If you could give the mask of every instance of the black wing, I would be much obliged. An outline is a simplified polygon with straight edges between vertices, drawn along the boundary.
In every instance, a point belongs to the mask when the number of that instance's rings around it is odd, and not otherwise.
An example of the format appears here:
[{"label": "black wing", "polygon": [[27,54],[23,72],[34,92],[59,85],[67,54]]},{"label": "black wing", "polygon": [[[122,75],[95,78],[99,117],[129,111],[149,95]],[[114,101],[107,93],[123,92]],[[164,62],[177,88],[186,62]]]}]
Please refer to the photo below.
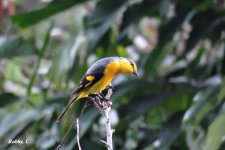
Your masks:
[{"label": "black wing", "polygon": [[79,93],[81,91],[90,87],[100,80],[103,76],[103,73],[97,73],[99,74],[86,75],[82,78],[80,83],[79,84],[77,88],[73,93],[74,94]]}]

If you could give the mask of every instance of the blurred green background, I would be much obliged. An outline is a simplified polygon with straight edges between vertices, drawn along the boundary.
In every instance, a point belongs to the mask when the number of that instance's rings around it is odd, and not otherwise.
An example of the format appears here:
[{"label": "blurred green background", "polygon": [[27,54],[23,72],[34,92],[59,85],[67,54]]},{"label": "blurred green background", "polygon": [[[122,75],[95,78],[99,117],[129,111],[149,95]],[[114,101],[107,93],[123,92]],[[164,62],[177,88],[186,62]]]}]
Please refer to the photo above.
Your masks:
[{"label": "blurred green background", "polygon": [[[100,0],[83,1],[75,0],[0,0],[0,119],[0,149],[18,150],[23,149],[36,150],[46,150],[55,149],[75,117],[80,111],[85,101],[79,101],[65,116],[58,125],[55,121],[57,116],[65,106],[69,100],[70,95],[89,66],[98,59],[109,56],[119,56],[132,58],[137,62],[140,75],[140,79],[130,76],[119,75],[113,82],[115,89],[111,98],[113,102],[112,114],[112,124],[116,131],[113,136],[114,150],[225,150],[225,144],[225,60],[225,2],[221,0]],[[80,122],[81,145],[84,150],[102,150],[106,148],[102,145],[98,141],[105,138],[105,127],[101,116],[93,106],[86,108]],[[76,140],[76,130],[72,129],[66,138],[62,149],[77,149]],[[30,144],[8,144],[9,139],[28,139]]]}]

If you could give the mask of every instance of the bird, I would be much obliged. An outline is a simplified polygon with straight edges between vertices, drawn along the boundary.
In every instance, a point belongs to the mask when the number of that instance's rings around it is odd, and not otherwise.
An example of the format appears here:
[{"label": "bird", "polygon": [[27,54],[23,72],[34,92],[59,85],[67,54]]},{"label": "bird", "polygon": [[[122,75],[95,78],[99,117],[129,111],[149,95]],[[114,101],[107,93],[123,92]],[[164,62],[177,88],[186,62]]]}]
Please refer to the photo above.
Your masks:
[{"label": "bird", "polygon": [[138,76],[137,67],[136,63],[131,59],[122,57],[115,56],[113,57],[107,57],[100,59],[91,65],[87,71],[82,78],[78,86],[73,93],[71,101],[69,102],[65,108],[58,117],[56,121],[56,122],[60,122],[61,119],[67,111],[76,101],[82,98],[87,97],[91,94],[97,94],[99,93],[106,88],[117,75],[121,73],[126,74],[132,74]]}]

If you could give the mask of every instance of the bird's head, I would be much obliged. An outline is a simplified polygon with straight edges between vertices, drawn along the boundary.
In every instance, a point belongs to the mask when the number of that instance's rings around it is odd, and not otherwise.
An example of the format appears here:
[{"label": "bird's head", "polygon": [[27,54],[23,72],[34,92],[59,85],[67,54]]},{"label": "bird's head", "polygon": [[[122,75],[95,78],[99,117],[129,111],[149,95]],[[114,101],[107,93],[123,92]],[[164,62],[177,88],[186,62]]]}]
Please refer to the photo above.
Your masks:
[{"label": "bird's head", "polygon": [[136,64],[133,60],[126,58],[119,57],[121,58],[120,63],[120,72],[122,73],[129,74],[133,74],[137,76],[139,76],[137,72],[137,65]]}]

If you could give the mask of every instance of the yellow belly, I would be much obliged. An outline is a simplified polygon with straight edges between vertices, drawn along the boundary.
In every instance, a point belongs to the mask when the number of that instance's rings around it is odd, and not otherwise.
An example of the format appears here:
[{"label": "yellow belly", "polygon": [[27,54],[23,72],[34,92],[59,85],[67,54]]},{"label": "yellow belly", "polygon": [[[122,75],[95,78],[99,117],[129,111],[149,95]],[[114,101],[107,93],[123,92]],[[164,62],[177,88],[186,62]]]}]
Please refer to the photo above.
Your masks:
[{"label": "yellow belly", "polygon": [[107,86],[108,85],[110,84],[113,78],[114,77],[109,76],[111,77],[107,76],[109,77],[104,77],[90,88],[86,91],[90,92],[88,93],[95,94],[105,89]]}]

